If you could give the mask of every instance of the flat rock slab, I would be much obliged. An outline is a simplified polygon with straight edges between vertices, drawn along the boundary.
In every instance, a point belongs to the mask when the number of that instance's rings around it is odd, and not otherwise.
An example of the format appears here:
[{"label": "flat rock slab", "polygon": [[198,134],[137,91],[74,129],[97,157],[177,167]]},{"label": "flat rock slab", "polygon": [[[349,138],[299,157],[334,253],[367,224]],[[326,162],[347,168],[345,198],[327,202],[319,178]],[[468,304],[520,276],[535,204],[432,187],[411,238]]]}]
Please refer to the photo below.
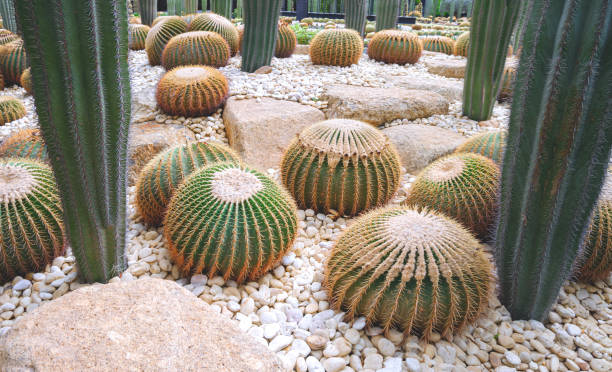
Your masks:
[{"label": "flat rock slab", "polygon": [[467,59],[463,58],[461,59],[433,58],[431,59],[424,59],[423,62],[427,69],[430,73],[450,78],[458,78],[462,79],[465,75],[466,65]]},{"label": "flat rock slab", "polygon": [[211,310],[207,304],[173,281],[149,278],[127,282],[88,286],[69,293],[43,306],[19,320],[0,340],[0,371],[279,371],[283,370],[280,360],[263,345],[250,336],[242,332],[233,321]]},{"label": "flat rock slab", "polygon": [[293,138],[305,128],[326,118],[323,112],[313,107],[290,101],[278,100],[270,98],[263,98],[242,100],[231,98],[227,102],[223,114],[223,118],[230,146],[239,154],[246,163],[262,170],[278,166],[285,150]]},{"label": "flat rock slab", "polygon": [[396,87],[384,88],[363,87],[348,85],[331,85],[320,98],[329,103],[326,112],[327,118],[346,118],[364,121],[377,126],[398,119],[406,119],[411,120],[428,117],[438,114],[448,114],[449,101],[438,93],[422,90],[410,90]]},{"label": "flat rock slab", "polygon": [[396,86],[401,88],[432,91],[441,95],[450,101],[462,100],[463,91],[463,82],[458,80],[453,80],[430,76],[393,76],[388,79]]},{"label": "flat rock slab", "polygon": [[408,124],[395,126],[383,129],[382,132],[387,135],[398,151],[403,165],[408,173],[415,174],[437,159],[452,152],[467,139],[463,136],[451,130],[438,127],[416,124]]}]

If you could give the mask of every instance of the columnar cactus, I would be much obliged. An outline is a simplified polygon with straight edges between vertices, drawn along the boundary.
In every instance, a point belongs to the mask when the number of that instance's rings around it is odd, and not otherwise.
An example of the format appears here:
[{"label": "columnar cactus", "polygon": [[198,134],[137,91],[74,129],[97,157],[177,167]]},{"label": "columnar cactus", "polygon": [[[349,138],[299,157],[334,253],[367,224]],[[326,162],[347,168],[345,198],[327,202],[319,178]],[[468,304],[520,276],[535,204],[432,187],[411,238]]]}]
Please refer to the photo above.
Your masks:
[{"label": "columnar cactus", "polygon": [[277,264],[291,246],[297,234],[297,217],[295,203],[284,189],[265,175],[246,166],[229,163],[223,163],[201,168],[190,175],[177,190],[169,205],[165,221],[164,233],[171,254],[180,270],[185,274],[205,273],[210,276],[220,275],[226,279],[233,279],[239,283],[256,280]]},{"label": "columnar cactus", "polygon": [[377,0],[376,5],[376,31],[379,31],[389,29],[395,29],[397,26],[397,21],[399,10],[399,4],[400,0]]},{"label": "columnar cactus", "polygon": [[211,0],[211,11],[224,17],[228,19],[232,19],[232,1],[230,0]]},{"label": "columnar cactus", "polygon": [[138,211],[144,222],[150,225],[157,226],[161,224],[168,204],[177,187],[196,169],[217,162],[239,162],[239,157],[235,152],[225,145],[212,142],[198,142],[175,146],[162,152],[148,162],[141,172],[136,185],[136,192],[135,203]]},{"label": "columnar cactus", "polygon": [[128,38],[129,48],[132,50],[140,50],[145,49],[147,35],[150,30],[149,26],[141,24],[128,24]]},{"label": "columnar cactus", "polygon": [[270,65],[275,51],[281,5],[282,0],[244,0],[243,6],[245,26],[245,29],[241,52],[242,56],[242,71],[249,72],[253,72],[263,66]]},{"label": "columnar cactus", "polygon": [[0,0],[0,14],[2,18],[2,26],[6,29],[14,33],[18,32],[16,23],[15,18],[15,12],[13,2],[13,0]]},{"label": "columnar cactus", "polygon": [[324,65],[340,66],[344,67],[353,65],[358,63],[364,49],[363,41],[356,31],[348,29],[328,29],[317,33],[310,43],[310,57],[313,64]]},{"label": "columnar cactus", "polygon": [[28,68],[23,71],[23,72],[20,79],[20,85],[25,89],[28,94],[32,94],[32,83],[31,70],[32,69]]},{"label": "columnar cactus", "polygon": [[9,158],[27,158],[45,162],[48,161],[48,157],[46,147],[38,129],[23,129],[13,134],[0,144],[0,157]]},{"label": "columnar cactus", "polygon": [[278,35],[276,43],[275,52],[275,57],[280,58],[287,58],[291,56],[294,52],[297,45],[297,39],[295,33],[291,27],[285,23],[281,22],[278,28]]},{"label": "columnar cactus", "polygon": [[4,125],[7,123],[20,119],[26,115],[26,111],[25,107],[22,102],[18,99],[12,96],[4,95],[0,97],[0,126]]},{"label": "columnar cactus", "polygon": [[167,11],[168,15],[182,16],[186,14],[185,4],[186,0],[167,0]]},{"label": "columnar cactus", "polygon": [[163,76],[158,84],[156,97],[158,104],[163,111],[172,115],[192,117],[211,115],[224,103],[228,96],[229,92],[229,85],[227,80],[223,74],[217,70],[211,67],[194,65],[174,68]]},{"label": "columnar cactus", "polygon": [[503,159],[506,140],[506,131],[497,131],[495,132],[491,132],[479,134],[472,137],[456,149],[456,153],[465,152],[475,153],[486,157],[494,161],[497,165],[501,166]]},{"label": "columnar cactus", "polygon": [[612,41],[612,3],[608,0],[574,1],[549,0],[533,2],[525,33],[513,96],[502,176],[500,215],[495,246],[501,301],[515,319],[546,319],[562,285],[572,272],[572,267],[580,249],[608,167],[612,145]]},{"label": "columnar cactus", "polygon": [[368,56],[375,60],[387,63],[406,64],[408,63],[413,64],[418,61],[422,53],[423,47],[421,42],[417,35],[411,32],[396,30],[384,30],[375,34],[368,46]]},{"label": "columnar cactus", "polygon": [[412,185],[404,204],[432,209],[454,218],[479,237],[484,240],[489,237],[497,210],[497,196],[500,174],[498,166],[491,160],[483,156],[472,153],[457,153],[437,160],[424,169]]},{"label": "columnar cactus", "polygon": [[455,43],[454,54],[460,56],[466,57],[468,56],[470,40],[470,33],[469,31],[464,33],[458,37]]},{"label": "columnar cactus", "polygon": [[127,265],[125,256],[127,143],[131,104],[128,65],[127,8],[124,0],[20,0],[15,3],[17,19],[21,27],[31,69],[38,118],[62,201],[65,222],[72,251],[76,259],[81,282],[105,282],[123,271]]},{"label": "columnar cactus", "polygon": [[492,266],[478,241],[461,225],[437,212],[398,207],[389,207],[371,212],[359,218],[347,229],[334,246],[326,264],[324,286],[330,291],[332,308],[345,312],[348,320],[364,315],[367,324],[378,325],[386,332],[395,327],[407,337],[411,333],[427,340],[434,331],[445,336],[457,331],[474,321],[487,307],[492,289]]},{"label": "columnar cactus", "polygon": [[216,67],[221,67],[226,66],[230,55],[230,47],[222,36],[215,32],[201,31],[193,31],[181,34],[174,37],[169,41],[164,49],[162,56],[162,65],[167,71],[177,66],[194,65],[206,65]]},{"label": "columnar cactus", "polygon": [[0,69],[4,77],[5,83],[12,84],[10,83],[19,84],[21,75],[28,66],[25,49],[23,47],[23,40],[17,40],[10,43],[8,43],[0,47]]},{"label": "columnar cactus", "polygon": [[169,40],[175,36],[185,32],[187,29],[187,23],[182,18],[175,16],[169,17],[155,24],[148,32],[145,42],[145,49],[150,63],[152,66],[161,64],[162,53]]},{"label": "columnar cactus", "polygon": [[0,160],[0,284],[10,280],[15,276],[44,270],[45,266],[55,258],[63,253],[65,249],[65,239],[61,203],[52,170],[45,164],[25,159]]},{"label": "columnar cactus", "polygon": [[189,25],[189,31],[206,31],[215,32],[221,35],[226,40],[230,47],[231,52],[231,56],[236,56],[239,47],[238,40],[239,39],[237,30],[230,21],[222,16],[212,13],[203,13],[194,18]]},{"label": "columnar cactus", "polygon": [[305,209],[309,208],[324,213],[334,210],[341,215],[355,215],[361,212],[387,203],[398,189],[400,178],[400,160],[397,152],[387,137],[371,125],[354,120],[332,119],[315,124],[307,128],[291,142],[281,162],[281,177],[283,183],[294,197],[301,208]]},{"label": "columnar cactus", "polygon": [[432,37],[427,37],[422,40],[423,44],[423,48],[428,51],[442,53],[450,55],[454,54],[455,41],[447,37],[441,36],[436,36]]},{"label": "columnar cactus", "polygon": [[345,0],[345,12],[346,28],[352,29],[358,32],[363,39],[365,32],[365,27],[367,19],[367,0]]},{"label": "columnar cactus", "polygon": [[185,0],[185,13],[189,15],[190,14],[196,14],[198,10],[198,4],[199,0]]}]

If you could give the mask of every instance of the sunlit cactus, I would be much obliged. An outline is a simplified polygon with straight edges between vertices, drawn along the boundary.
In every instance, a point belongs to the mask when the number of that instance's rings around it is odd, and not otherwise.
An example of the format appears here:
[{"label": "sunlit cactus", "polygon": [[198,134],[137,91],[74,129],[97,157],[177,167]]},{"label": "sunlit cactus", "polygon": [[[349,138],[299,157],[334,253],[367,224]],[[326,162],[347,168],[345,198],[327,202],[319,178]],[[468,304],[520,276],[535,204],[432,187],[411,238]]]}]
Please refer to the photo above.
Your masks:
[{"label": "sunlit cactus", "polygon": [[23,47],[23,41],[17,40],[4,45],[0,47],[0,69],[4,77],[5,83],[6,85],[15,84],[19,84],[21,75],[28,66],[25,49]]},{"label": "sunlit cactus", "polygon": [[226,66],[230,55],[230,47],[222,36],[215,32],[201,31],[193,31],[178,35],[170,39],[163,52],[162,57],[162,66],[168,70],[178,66],[195,65],[206,65],[216,67],[221,67]]},{"label": "sunlit cactus", "polygon": [[0,97],[0,126],[13,121],[21,118],[26,115],[26,111],[25,107],[22,102],[18,99],[12,96],[5,95]]},{"label": "sunlit cactus", "polygon": [[413,64],[418,61],[422,53],[423,47],[420,40],[416,34],[407,31],[391,30],[384,30],[375,34],[369,43],[368,48],[368,56],[375,60],[387,63],[406,64],[408,63]]},{"label": "sunlit cactus", "polygon": [[150,27],[146,25],[140,24],[128,24],[128,38],[129,48],[132,50],[141,50],[145,49],[145,45],[148,32],[150,31]]},{"label": "sunlit cactus", "polygon": [[42,161],[48,161],[48,156],[46,151],[46,147],[38,129],[23,129],[14,133],[5,140],[0,146],[0,157],[7,158],[27,158]]},{"label": "sunlit cactus", "polygon": [[454,54],[460,56],[467,57],[469,49],[470,37],[470,33],[469,31],[464,33],[458,37],[455,43]]},{"label": "sunlit cactus", "polygon": [[275,54],[274,52],[275,57],[280,58],[287,58],[291,56],[295,50],[297,43],[297,39],[295,33],[291,27],[285,23],[281,22],[278,28],[278,36],[276,41]]},{"label": "sunlit cactus", "polygon": [[363,42],[360,36],[356,31],[349,29],[328,29],[319,32],[311,41],[310,46],[310,57],[313,64],[322,65],[340,66],[344,67],[359,63],[364,47]]},{"label": "sunlit cactus", "polygon": [[454,52],[455,46],[455,41],[447,37],[443,36],[435,36],[433,37],[427,37],[422,40],[423,44],[423,48],[428,51],[435,52],[443,53],[451,56]]},{"label": "sunlit cactus", "polygon": [[181,17],[173,16],[165,19],[157,23],[155,23],[148,33],[145,42],[145,48],[149,61],[150,65],[160,65],[163,51],[169,40],[176,35],[183,33],[187,30],[187,24]]},{"label": "sunlit cactus", "polygon": [[239,38],[238,33],[234,25],[226,18],[220,15],[213,13],[203,13],[194,18],[189,25],[189,31],[206,31],[215,32],[221,35],[227,42],[230,48],[231,56],[235,56],[237,54],[239,47]]},{"label": "sunlit cactus", "polygon": [[498,165],[502,164],[506,140],[507,135],[505,131],[497,131],[495,132],[482,133],[472,137],[456,149],[456,152],[467,152],[479,154],[493,160]]}]

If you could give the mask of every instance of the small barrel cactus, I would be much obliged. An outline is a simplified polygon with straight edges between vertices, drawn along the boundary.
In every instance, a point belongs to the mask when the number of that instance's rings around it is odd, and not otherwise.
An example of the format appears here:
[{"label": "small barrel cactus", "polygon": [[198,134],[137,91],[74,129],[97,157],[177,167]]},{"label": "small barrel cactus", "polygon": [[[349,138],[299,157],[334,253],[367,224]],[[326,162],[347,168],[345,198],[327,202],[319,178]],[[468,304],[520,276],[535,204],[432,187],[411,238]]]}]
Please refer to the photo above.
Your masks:
[{"label": "small barrel cactus", "polygon": [[42,161],[48,161],[48,156],[46,151],[46,147],[38,129],[22,129],[13,134],[0,144],[0,157],[11,158],[27,158]]},{"label": "small barrel cactus", "polygon": [[20,82],[21,86],[25,89],[28,94],[32,94],[32,81],[31,70],[29,67],[25,70],[24,70],[20,78]]},{"label": "small barrel cactus", "polygon": [[310,57],[313,64],[324,65],[339,66],[344,67],[359,63],[364,48],[363,41],[360,36],[356,31],[349,29],[328,29],[317,33],[310,43]]},{"label": "small barrel cactus", "polygon": [[177,190],[169,205],[166,217],[164,234],[171,254],[180,270],[185,274],[205,273],[210,276],[220,275],[226,279],[233,279],[239,283],[256,280],[277,264],[291,246],[297,234],[297,217],[295,203],[285,190],[265,175],[246,166],[229,163],[214,164],[197,170],[189,176]]},{"label": "small barrel cactus", "polygon": [[21,118],[26,115],[26,111],[25,107],[22,102],[18,99],[12,96],[5,95],[0,97],[0,126],[5,125],[5,124]]},{"label": "small barrel cactus", "polygon": [[500,182],[500,169],[492,160],[480,155],[471,153],[456,153],[437,160],[424,169],[412,185],[405,201],[405,205],[423,207],[438,211],[457,220],[482,239],[488,238],[497,210],[497,194]]},{"label": "small barrel cactus", "polygon": [[244,25],[239,25],[235,27],[238,33],[239,38],[238,45],[239,51],[242,51],[242,43],[244,36]]},{"label": "small barrel cactus", "polygon": [[6,29],[0,29],[0,45],[2,45],[10,43],[14,41],[19,40],[19,36]]},{"label": "small barrel cactus", "polygon": [[150,225],[157,226],[161,224],[168,204],[175,190],[184,179],[196,169],[217,162],[239,161],[238,155],[225,145],[212,142],[197,142],[189,144],[175,146],[162,152],[149,161],[140,174],[136,185],[135,204],[144,222]]},{"label": "small barrel cactus", "polygon": [[332,119],[315,124],[305,129],[289,146],[281,162],[281,175],[283,183],[294,197],[301,208],[305,209],[309,208],[324,213],[334,210],[341,215],[355,215],[361,212],[387,203],[398,189],[400,178],[400,159],[396,150],[384,134],[370,125],[359,121],[342,119]]},{"label": "small barrel cactus", "polygon": [[215,32],[221,35],[227,42],[230,48],[231,56],[235,56],[237,54],[239,47],[239,36],[235,26],[227,19],[220,15],[213,13],[203,13],[194,18],[189,25],[189,31],[206,31]]},{"label": "small barrel cactus", "polygon": [[230,48],[225,39],[215,32],[201,31],[192,31],[175,36],[170,40],[163,51],[162,58],[162,66],[168,70],[178,66],[195,65],[206,65],[216,67],[221,67],[226,66],[230,55]]},{"label": "small barrel cactus", "polygon": [[506,141],[506,131],[497,131],[495,132],[491,132],[479,134],[472,137],[456,149],[456,153],[466,152],[479,154],[493,160],[497,165],[501,166],[503,159]]},{"label": "small barrel cactus", "polygon": [[455,43],[454,54],[460,56],[467,57],[469,48],[470,36],[470,35],[469,31],[464,33],[458,37]]},{"label": "small barrel cactus", "polygon": [[441,214],[433,211],[396,207],[389,207],[371,212],[357,219],[337,241],[326,264],[324,285],[330,292],[331,304],[334,309],[345,312],[349,321],[357,316],[365,316],[367,324],[378,324],[386,332],[395,327],[406,336],[413,334],[428,339],[433,332],[449,335],[475,320],[487,306],[492,289],[492,267],[480,244],[463,226]]},{"label": "small barrel cactus", "polygon": [[161,63],[162,54],[165,47],[170,39],[175,36],[185,32],[187,29],[187,24],[181,17],[173,16],[165,19],[159,22],[152,27],[148,33],[145,42],[145,48],[150,64],[154,66]]},{"label": "small barrel cactus", "polygon": [[512,96],[513,88],[516,77],[516,67],[517,67],[516,63],[507,63],[504,69],[502,77],[502,81],[500,91],[498,97],[498,99],[502,101],[505,100],[509,100]]},{"label": "small barrel cactus", "polygon": [[375,60],[387,63],[394,63],[403,65],[408,63],[413,64],[418,61],[422,53],[423,47],[420,40],[416,34],[407,31],[391,30],[384,30],[375,34],[368,45],[368,56]]},{"label": "small barrel cactus", "polygon": [[423,48],[428,51],[435,52],[443,53],[451,56],[454,52],[455,45],[455,41],[447,37],[443,36],[435,36],[433,37],[428,37],[423,39]]},{"label": "small barrel cactus", "polygon": [[44,270],[45,266],[58,256],[64,253],[65,246],[65,237],[62,216],[61,204],[53,172],[47,165],[29,159],[9,159],[0,161],[0,283],[7,281],[18,275]]},{"label": "small barrel cactus", "polygon": [[5,82],[7,85],[12,84],[19,84],[21,75],[28,66],[25,49],[23,47],[23,40],[18,40],[4,45],[0,49],[0,69],[4,77]]},{"label": "small barrel cactus", "polygon": [[150,27],[146,25],[140,24],[128,24],[128,39],[129,49],[134,50],[141,50],[145,49],[145,45],[147,36],[149,31],[150,31]]},{"label": "small barrel cactus", "polygon": [[287,58],[291,56],[295,50],[297,43],[297,39],[295,33],[291,27],[285,23],[281,22],[278,28],[278,36],[276,41],[275,54],[274,52],[275,57],[280,58]]},{"label": "small barrel cactus", "polygon": [[161,79],[158,85],[156,97],[158,104],[164,112],[174,115],[191,117],[204,116],[214,113],[225,101],[229,93],[229,85],[227,80],[221,72],[211,67],[209,66],[190,66],[178,67],[166,73]]}]

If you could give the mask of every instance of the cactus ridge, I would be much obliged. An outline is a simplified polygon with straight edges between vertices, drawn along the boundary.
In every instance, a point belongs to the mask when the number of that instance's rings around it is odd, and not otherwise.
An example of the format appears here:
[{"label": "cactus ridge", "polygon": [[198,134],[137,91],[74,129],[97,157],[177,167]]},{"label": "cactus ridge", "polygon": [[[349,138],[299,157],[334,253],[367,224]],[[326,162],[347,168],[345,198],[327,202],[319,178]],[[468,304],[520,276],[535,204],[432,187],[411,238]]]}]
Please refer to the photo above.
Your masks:
[{"label": "cactus ridge", "polygon": [[331,305],[334,309],[346,312],[346,317],[349,321],[358,316],[365,316],[368,325],[380,325],[386,333],[392,328],[398,329],[406,336],[412,334],[428,339],[434,331],[445,336],[457,331],[475,320],[487,306],[492,289],[492,266],[478,241],[461,225],[440,213],[425,209],[419,210],[403,207],[386,207],[361,216],[343,233],[334,246],[326,264],[324,285],[331,295]]},{"label": "cactus ridge", "polygon": [[467,57],[469,49],[470,36],[470,32],[469,31],[464,33],[458,37],[455,43],[454,52],[454,54],[460,56]]},{"label": "cactus ridge", "polygon": [[162,64],[166,71],[178,66],[193,65],[206,65],[216,67],[221,67],[226,66],[230,55],[230,47],[222,36],[214,32],[202,31],[192,31],[175,36],[170,40],[163,51],[162,60]]},{"label": "cactus ridge", "polygon": [[471,153],[456,153],[437,160],[424,169],[412,185],[404,204],[430,208],[445,214],[457,220],[482,239],[486,239],[489,235],[497,210],[497,196],[500,180],[500,169],[492,160],[480,155]]},{"label": "cactus ridge", "polygon": [[175,68],[164,75],[158,84],[156,97],[159,105],[163,111],[172,115],[192,117],[209,115],[215,112],[225,101],[229,94],[229,85],[227,80],[221,72],[211,67],[209,66],[183,66]]},{"label": "cactus ridge", "polygon": [[2,45],[10,43],[14,41],[19,40],[19,36],[6,29],[0,29],[0,45]]},{"label": "cactus ridge", "polygon": [[363,41],[360,36],[355,30],[347,29],[326,29],[316,34],[310,44],[310,57],[313,64],[347,67],[358,63],[364,48]]},{"label": "cactus ridge", "polygon": [[333,119],[318,123],[304,130],[288,147],[281,162],[281,177],[283,183],[294,197],[301,208],[310,208],[323,213],[328,213],[333,209],[341,215],[355,215],[361,212],[384,204],[390,200],[399,187],[400,173],[400,159],[396,150],[386,137],[380,131],[365,123],[353,120]]},{"label": "cactus ridge", "polygon": [[239,157],[235,152],[225,145],[212,142],[197,142],[192,144],[174,146],[162,152],[148,162],[141,172],[136,185],[135,204],[142,218],[148,225],[157,226],[161,224],[168,204],[174,192],[184,179],[196,169],[217,162],[239,161]]},{"label": "cactus ridge", "polygon": [[237,54],[239,47],[239,35],[234,25],[226,18],[220,15],[213,13],[203,13],[194,18],[189,25],[189,31],[206,31],[215,32],[221,35],[227,42],[230,48],[231,56],[235,56]]},{"label": "cactus ridge", "polygon": [[149,31],[145,40],[145,48],[150,64],[154,66],[160,64],[163,51],[169,40],[173,37],[187,31],[187,24],[181,17],[173,16],[164,19],[154,24],[154,25]]},{"label": "cactus ridge", "polygon": [[423,47],[421,42],[417,35],[411,32],[395,30],[384,30],[375,34],[369,43],[368,48],[368,56],[375,60],[387,63],[394,63],[403,65],[408,63],[413,64],[418,61],[422,53]]},{"label": "cactus ridge", "polygon": [[25,49],[23,47],[23,40],[17,40],[0,47],[0,69],[4,77],[5,83],[10,84],[19,84],[21,75],[26,68],[28,67]]},{"label": "cactus ridge", "polygon": [[423,44],[423,48],[428,51],[435,52],[443,53],[449,55],[453,55],[455,47],[455,41],[447,37],[443,36],[436,36],[424,38],[422,42]]},{"label": "cactus ridge", "polygon": [[150,32],[150,27],[146,25],[140,24],[128,24],[128,38],[129,48],[132,50],[141,50],[145,49],[146,40],[149,30]]},{"label": "cactus ridge", "polygon": [[287,58],[291,56],[294,52],[297,45],[297,38],[294,32],[288,24],[280,22],[278,29],[278,37],[276,42],[275,53],[275,57],[280,58]]},{"label": "cactus ridge", "polygon": [[456,153],[466,152],[479,154],[493,160],[499,167],[502,164],[507,135],[505,131],[498,131],[496,132],[483,133],[474,136],[468,140],[456,149]]},{"label": "cactus ridge", "polygon": [[22,102],[18,99],[12,96],[5,95],[0,97],[0,126],[5,125],[5,124],[21,118],[26,115],[26,111],[25,107]]},{"label": "cactus ridge", "polygon": [[0,161],[0,283],[10,280],[18,275],[40,271],[57,256],[63,254],[65,247],[64,231],[62,216],[61,204],[53,173],[49,167],[41,163],[26,159],[8,159]]},{"label": "cactus ridge", "polygon": [[164,233],[172,256],[177,265],[184,274],[189,274],[205,272],[210,276],[218,275],[241,282],[256,280],[277,264],[292,244],[297,234],[297,217],[295,203],[286,191],[267,176],[244,165],[221,163],[198,169],[188,177],[176,192],[170,203],[166,217]]},{"label": "cactus ridge", "polygon": [[13,158],[27,158],[45,162],[48,160],[48,157],[45,144],[41,135],[39,129],[23,129],[16,132],[6,139],[0,146],[0,157]]}]

